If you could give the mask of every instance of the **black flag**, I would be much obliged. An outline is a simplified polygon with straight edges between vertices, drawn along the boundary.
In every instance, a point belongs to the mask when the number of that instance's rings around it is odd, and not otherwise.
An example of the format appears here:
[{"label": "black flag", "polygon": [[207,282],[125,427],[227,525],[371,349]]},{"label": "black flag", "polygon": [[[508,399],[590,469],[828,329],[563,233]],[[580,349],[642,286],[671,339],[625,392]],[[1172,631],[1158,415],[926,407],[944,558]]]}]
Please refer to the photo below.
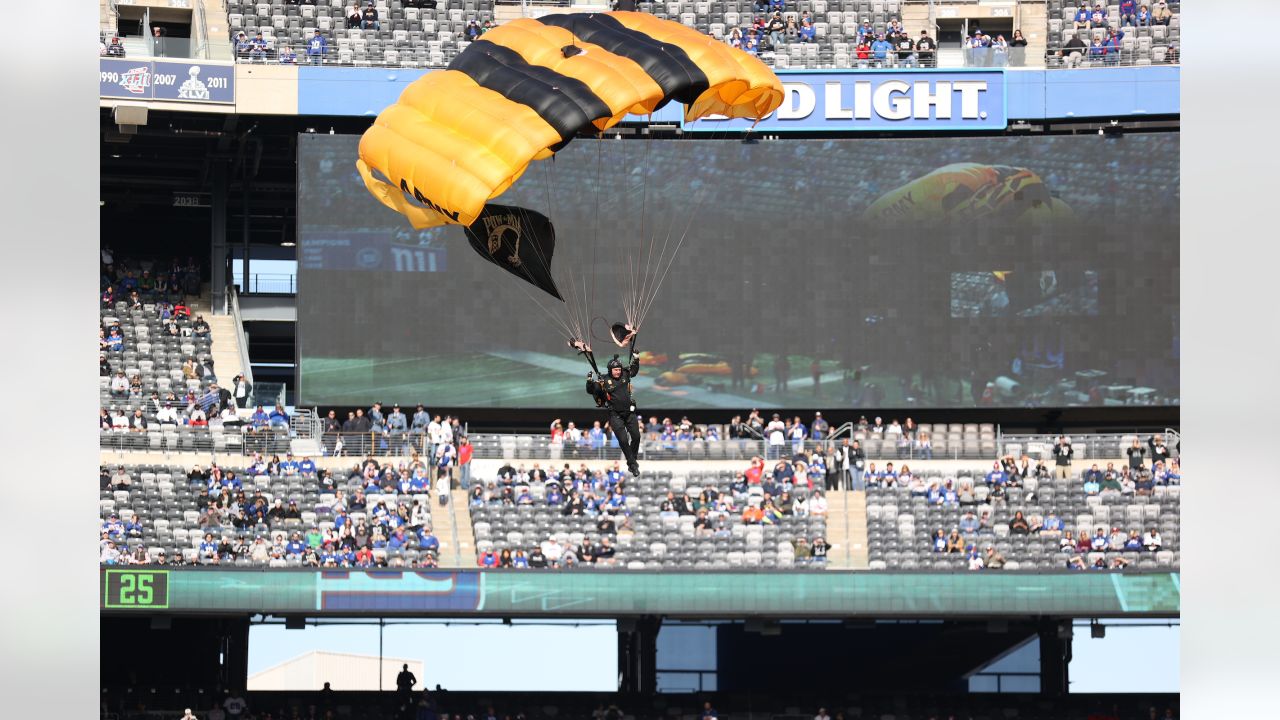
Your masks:
[{"label": "black flag", "polygon": [[487,204],[478,217],[465,231],[471,245],[481,256],[509,272],[533,284],[559,300],[564,301],[550,273],[550,269],[555,246],[555,233],[553,225],[546,216],[530,210],[510,206]]}]

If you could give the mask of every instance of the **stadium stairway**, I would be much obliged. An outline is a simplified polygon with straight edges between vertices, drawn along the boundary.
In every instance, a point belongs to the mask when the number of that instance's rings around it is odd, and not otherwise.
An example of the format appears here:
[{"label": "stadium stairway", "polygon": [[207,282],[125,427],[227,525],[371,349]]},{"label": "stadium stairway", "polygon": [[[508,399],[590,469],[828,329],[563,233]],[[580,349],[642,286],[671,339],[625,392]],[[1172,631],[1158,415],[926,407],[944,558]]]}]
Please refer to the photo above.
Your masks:
[{"label": "stadium stairway", "polygon": [[861,491],[854,492],[832,492],[827,495],[828,508],[827,521],[827,541],[832,547],[829,553],[828,567],[842,569],[867,569],[869,560],[868,553],[866,510],[866,493]]},{"label": "stadium stairway", "polygon": [[209,323],[212,337],[211,353],[214,363],[215,372],[220,384],[228,389],[233,389],[233,379],[243,371],[235,316],[223,314],[214,315],[203,298],[193,306],[193,314],[202,314]]},{"label": "stadium stairway", "polygon": [[459,555],[454,545],[452,528],[454,520],[449,507],[443,507],[433,499],[430,503],[431,525],[432,532],[440,542],[438,561],[442,567],[458,567],[457,559]]},{"label": "stadium stairway", "polygon": [[[446,510],[451,514],[450,522],[455,532],[458,550],[455,563],[455,555],[451,554],[448,558],[442,553],[440,559],[440,564],[445,567],[452,563],[458,567],[473,567],[476,561],[475,538],[468,506],[468,492],[460,489],[454,489],[451,493],[449,506]],[[433,506],[433,521],[435,511]]]}]

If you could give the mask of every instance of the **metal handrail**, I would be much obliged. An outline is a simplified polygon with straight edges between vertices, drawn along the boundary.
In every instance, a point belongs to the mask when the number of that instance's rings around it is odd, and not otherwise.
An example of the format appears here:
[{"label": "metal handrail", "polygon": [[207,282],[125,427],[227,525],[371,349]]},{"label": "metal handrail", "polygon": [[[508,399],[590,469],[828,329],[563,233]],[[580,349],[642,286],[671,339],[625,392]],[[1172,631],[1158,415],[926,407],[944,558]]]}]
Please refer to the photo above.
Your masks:
[{"label": "metal handrail", "polygon": [[228,314],[232,316],[236,330],[237,340],[241,363],[241,371],[248,383],[253,386],[253,377],[247,348],[248,340],[243,328],[243,322],[238,301],[238,291],[235,285],[229,285],[227,291]]}]

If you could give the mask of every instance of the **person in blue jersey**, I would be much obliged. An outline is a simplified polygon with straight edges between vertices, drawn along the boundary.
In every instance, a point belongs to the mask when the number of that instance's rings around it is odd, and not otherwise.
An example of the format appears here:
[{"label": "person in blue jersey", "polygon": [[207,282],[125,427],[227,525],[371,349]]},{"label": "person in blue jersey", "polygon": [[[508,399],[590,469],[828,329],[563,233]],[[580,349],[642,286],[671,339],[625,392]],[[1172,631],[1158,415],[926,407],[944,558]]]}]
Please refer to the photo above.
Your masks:
[{"label": "person in blue jersey", "polygon": [[322,64],[327,53],[328,49],[327,39],[322,35],[321,30],[317,28],[308,43],[306,52],[308,57],[309,62],[313,65],[318,65]]},{"label": "person in blue jersey", "polygon": [[423,527],[417,533],[417,537],[419,549],[424,552],[438,553],[440,545],[439,541],[429,528]]}]

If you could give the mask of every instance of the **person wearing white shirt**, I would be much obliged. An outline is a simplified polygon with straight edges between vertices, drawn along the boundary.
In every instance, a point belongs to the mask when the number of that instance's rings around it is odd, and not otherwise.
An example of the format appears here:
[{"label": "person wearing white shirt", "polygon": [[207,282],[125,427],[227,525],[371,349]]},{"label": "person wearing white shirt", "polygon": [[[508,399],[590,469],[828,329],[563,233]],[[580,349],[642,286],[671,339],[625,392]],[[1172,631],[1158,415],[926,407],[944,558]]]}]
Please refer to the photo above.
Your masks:
[{"label": "person wearing white shirt", "polygon": [[786,427],[784,422],[780,420],[779,415],[775,413],[770,423],[766,426],[765,431],[768,438],[769,446],[769,459],[777,459],[781,454],[781,448],[785,445],[786,439],[785,437]]},{"label": "person wearing white shirt", "polygon": [[818,713],[814,716],[814,720],[831,720],[831,719],[825,708],[819,708]]},{"label": "person wearing white shirt", "polygon": [[196,716],[193,714],[191,708],[184,709],[184,715],[178,720],[197,720]]},{"label": "person wearing white shirt", "polygon": [[558,563],[563,553],[563,549],[557,541],[553,539],[542,543],[542,550],[549,564],[554,564]]},{"label": "person wearing white shirt", "polygon": [[411,515],[411,525],[414,527],[430,526],[430,512],[428,506],[423,502],[419,502],[414,505]]},{"label": "person wearing white shirt", "polygon": [[793,514],[797,517],[807,517],[809,514],[809,503],[805,496],[799,494],[793,502],[792,507]]},{"label": "person wearing white shirt", "polygon": [[433,417],[427,428],[427,438],[429,445],[427,449],[427,455],[431,458],[435,458],[435,446],[440,444],[445,425],[440,420],[438,415]]},{"label": "person wearing white shirt", "polygon": [[127,416],[121,408],[113,408],[111,412],[111,420],[113,430],[120,431],[127,431],[129,426],[129,421]]},{"label": "person wearing white shirt", "polygon": [[175,408],[164,406],[157,412],[156,417],[157,422],[162,425],[178,425],[178,418]]},{"label": "person wearing white shirt", "polygon": [[809,514],[819,516],[825,516],[828,511],[828,503],[824,496],[821,492],[815,492],[813,496],[808,502],[808,510]]}]

